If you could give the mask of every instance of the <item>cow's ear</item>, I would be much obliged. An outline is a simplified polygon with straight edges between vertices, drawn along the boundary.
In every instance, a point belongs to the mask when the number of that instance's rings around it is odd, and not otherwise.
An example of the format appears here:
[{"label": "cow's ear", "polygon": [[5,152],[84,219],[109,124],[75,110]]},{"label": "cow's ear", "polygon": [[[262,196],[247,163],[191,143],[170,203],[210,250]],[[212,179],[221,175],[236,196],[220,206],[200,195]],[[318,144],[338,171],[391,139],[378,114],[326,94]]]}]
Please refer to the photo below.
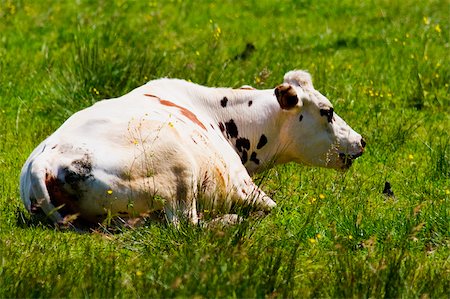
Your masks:
[{"label": "cow's ear", "polygon": [[308,72],[300,70],[295,70],[287,72],[284,76],[284,82],[293,85],[299,86],[306,90],[310,90],[314,89],[312,82],[311,76]]},{"label": "cow's ear", "polygon": [[[287,83],[283,83],[275,88],[275,95],[282,109],[288,110],[293,108],[299,104],[299,99],[295,90],[291,85]],[[301,101],[300,103],[299,107],[300,105],[301,107]]]}]

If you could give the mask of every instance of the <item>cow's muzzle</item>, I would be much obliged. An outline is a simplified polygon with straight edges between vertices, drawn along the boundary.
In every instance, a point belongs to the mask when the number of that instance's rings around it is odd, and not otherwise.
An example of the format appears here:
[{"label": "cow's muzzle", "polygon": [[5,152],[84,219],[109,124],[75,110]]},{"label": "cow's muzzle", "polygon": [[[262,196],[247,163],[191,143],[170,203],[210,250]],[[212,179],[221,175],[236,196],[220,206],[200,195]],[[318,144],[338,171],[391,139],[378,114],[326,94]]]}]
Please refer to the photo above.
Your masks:
[{"label": "cow's muzzle", "polygon": [[347,169],[350,168],[354,160],[359,157],[364,153],[362,151],[356,154],[351,154],[339,153],[339,157],[343,163],[343,169]]},{"label": "cow's muzzle", "polygon": [[347,169],[350,168],[354,160],[361,156],[364,152],[364,149],[366,145],[365,139],[361,138],[360,145],[360,150],[358,153],[354,154],[343,153],[339,153],[339,157],[343,163],[343,169]]}]

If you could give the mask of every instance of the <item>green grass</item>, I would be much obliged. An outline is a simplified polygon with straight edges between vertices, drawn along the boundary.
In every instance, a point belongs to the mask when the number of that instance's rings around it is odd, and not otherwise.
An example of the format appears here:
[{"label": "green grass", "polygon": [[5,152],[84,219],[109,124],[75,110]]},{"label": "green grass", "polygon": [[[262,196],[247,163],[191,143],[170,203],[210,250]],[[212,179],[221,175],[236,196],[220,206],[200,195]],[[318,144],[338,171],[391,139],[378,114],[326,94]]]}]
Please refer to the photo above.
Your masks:
[{"label": "green grass", "polygon": [[[244,1],[113,1],[0,1],[0,297],[293,297],[448,298],[450,287],[450,184],[449,7],[447,1]],[[334,103],[336,111],[356,130],[364,135],[368,144],[366,154],[346,173],[291,164],[277,167],[260,176],[263,189],[273,196],[279,206],[263,219],[249,219],[234,227],[210,230],[187,226],[178,230],[166,225],[149,223],[144,227],[112,234],[107,231],[89,234],[57,231],[29,221],[20,200],[18,189],[20,168],[34,147],[74,112],[102,98],[118,96],[151,79],[164,76],[177,77],[212,86],[238,86],[249,84],[259,88],[270,88],[281,82],[283,74],[290,69],[305,69],[311,72],[316,87]],[[234,60],[251,42],[257,49],[246,59]],[[382,193],[385,180],[391,182],[396,198],[387,198]]]}]

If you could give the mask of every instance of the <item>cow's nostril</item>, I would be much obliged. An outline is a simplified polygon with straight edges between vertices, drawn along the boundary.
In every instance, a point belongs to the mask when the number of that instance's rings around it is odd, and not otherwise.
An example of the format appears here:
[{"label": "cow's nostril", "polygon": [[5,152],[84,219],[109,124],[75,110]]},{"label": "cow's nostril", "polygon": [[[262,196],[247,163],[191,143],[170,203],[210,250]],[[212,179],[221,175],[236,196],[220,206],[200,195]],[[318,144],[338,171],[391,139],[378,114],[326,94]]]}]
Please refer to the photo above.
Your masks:
[{"label": "cow's nostril", "polygon": [[362,148],[365,148],[366,144],[365,140],[363,139],[365,138],[361,138],[361,144]]}]

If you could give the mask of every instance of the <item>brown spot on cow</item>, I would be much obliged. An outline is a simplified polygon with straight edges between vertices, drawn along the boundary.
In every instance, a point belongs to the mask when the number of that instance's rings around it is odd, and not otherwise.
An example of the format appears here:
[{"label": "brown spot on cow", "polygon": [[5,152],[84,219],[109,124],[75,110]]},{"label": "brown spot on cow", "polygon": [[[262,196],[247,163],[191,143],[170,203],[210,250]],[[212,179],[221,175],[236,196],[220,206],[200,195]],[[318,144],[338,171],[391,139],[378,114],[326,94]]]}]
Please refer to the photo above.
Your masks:
[{"label": "brown spot on cow", "polygon": [[299,101],[297,94],[294,88],[290,85],[286,83],[283,83],[275,88],[275,93],[277,100],[279,103],[281,108],[287,110],[291,109],[297,105]]},{"label": "brown spot on cow", "polygon": [[220,121],[218,125],[222,133],[226,132],[225,131],[225,127],[223,123],[221,122]]},{"label": "brown spot on cow", "polygon": [[178,105],[170,101],[166,100],[164,100],[156,96],[149,94],[144,94],[145,96],[152,97],[158,99],[161,104],[170,107],[174,107],[179,109],[184,116],[199,126],[206,131],[207,130],[203,123],[198,119],[196,115],[186,108]]},{"label": "brown spot on cow", "polygon": [[217,182],[217,186],[218,190],[222,190],[225,191],[226,189],[226,182],[224,176],[219,168],[215,167],[215,171]]}]

